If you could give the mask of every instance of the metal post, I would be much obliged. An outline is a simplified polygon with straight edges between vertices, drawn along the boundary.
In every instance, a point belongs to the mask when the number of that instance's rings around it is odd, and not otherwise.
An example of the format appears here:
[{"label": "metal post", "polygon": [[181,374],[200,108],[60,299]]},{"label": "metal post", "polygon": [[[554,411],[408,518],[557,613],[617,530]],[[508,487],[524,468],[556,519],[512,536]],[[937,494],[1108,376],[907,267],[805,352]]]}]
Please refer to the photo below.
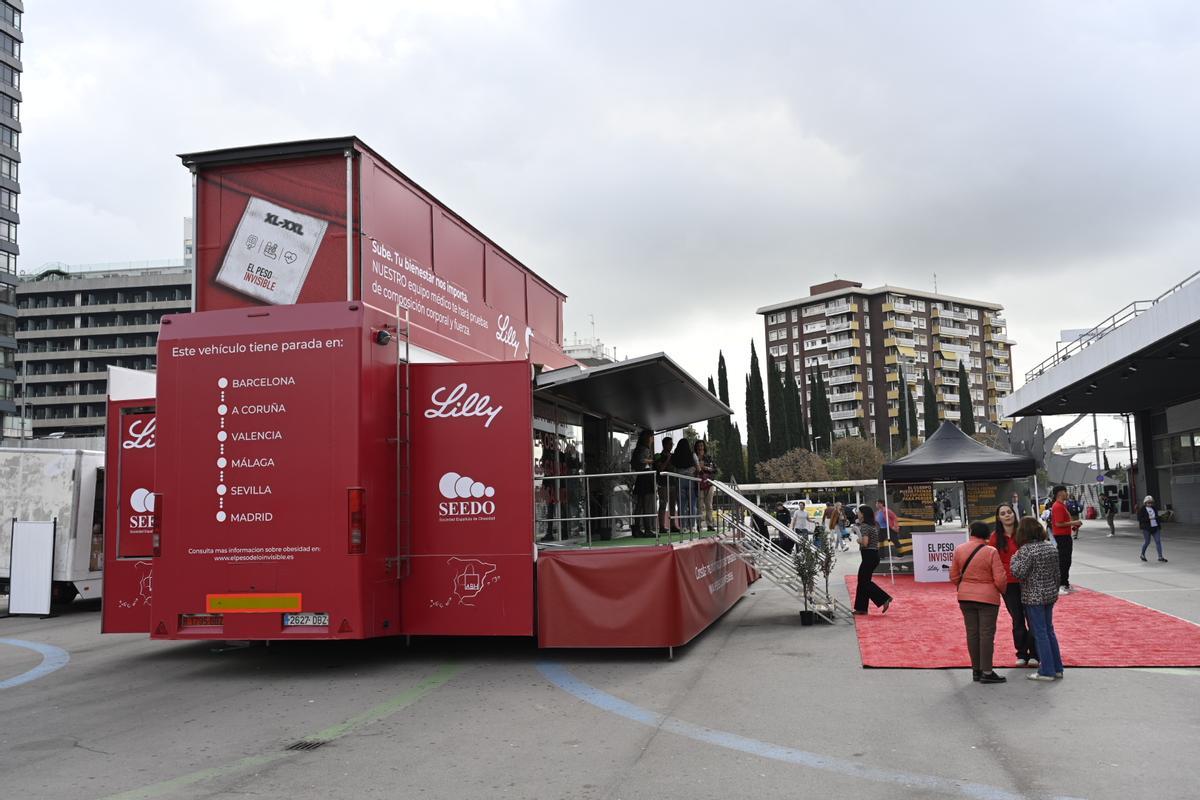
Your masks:
[{"label": "metal post", "polygon": [[1132,441],[1130,422],[1130,413],[1123,414],[1125,421],[1127,437],[1127,441],[1130,457],[1130,462],[1127,470],[1129,502],[1130,513],[1133,512],[1136,489],[1136,482],[1134,476],[1134,453]]},{"label": "metal post", "polygon": [[585,529],[586,546],[590,548],[592,544],[590,525],[592,515],[591,510],[590,481],[588,476],[585,472],[584,479],[584,496],[586,504]]},{"label": "metal post", "polygon": [[1093,420],[1094,442],[1096,457],[1096,470],[1103,472],[1103,467],[1098,438],[1098,427],[1095,413],[1092,414]]}]

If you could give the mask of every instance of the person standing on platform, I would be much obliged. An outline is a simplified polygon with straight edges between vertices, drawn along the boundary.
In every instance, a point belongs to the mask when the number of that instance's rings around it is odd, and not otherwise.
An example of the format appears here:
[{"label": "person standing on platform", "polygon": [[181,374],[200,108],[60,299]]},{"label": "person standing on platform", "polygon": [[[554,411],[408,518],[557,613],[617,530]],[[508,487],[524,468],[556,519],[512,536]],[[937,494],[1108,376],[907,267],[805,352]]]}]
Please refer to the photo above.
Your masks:
[{"label": "person standing on platform", "polygon": [[[665,473],[669,472],[672,453],[673,441],[670,437],[664,437],[662,444],[662,449],[657,455],[654,461],[654,466],[658,491],[657,513],[659,534],[667,534],[671,527],[672,510],[677,511],[678,501],[678,484]],[[678,532],[677,527],[674,532]]]},{"label": "person standing on platform", "polygon": [[1155,502],[1152,496],[1147,495],[1144,499],[1142,506],[1138,512],[1138,520],[1144,537],[1144,541],[1140,556],[1141,561],[1147,561],[1146,552],[1152,536],[1156,546],[1158,557],[1158,561],[1166,563],[1167,559],[1163,555],[1161,540],[1161,520],[1155,506]]},{"label": "person standing on platform", "polygon": [[1073,518],[1067,505],[1067,489],[1061,485],[1053,487],[1052,496],[1054,501],[1050,511],[1050,526],[1058,552],[1060,594],[1069,594],[1073,591],[1070,585],[1069,576],[1072,559],[1073,542],[1072,537],[1075,531],[1082,525],[1082,521]]},{"label": "person standing on platform", "polygon": [[958,601],[964,621],[968,651],[971,659],[973,681],[991,684],[1006,682],[1006,678],[994,672],[993,665],[994,640],[999,608],[1007,581],[1004,565],[996,549],[986,543],[991,532],[986,524],[978,521],[970,524],[968,541],[954,550],[949,579],[956,584]]},{"label": "person standing on platform", "polygon": [[655,513],[654,503],[653,444],[653,432],[644,429],[640,434],[630,459],[630,470],[636,474],[634,481],[634,515],[631,525],[631,533],[634,538],[649,535],[653,530],[651,519]]},{"label": "person standing on platform", "polygon": [[880,528],[870,523],[872,512],[869,506],[862,506],[859,510],[859,541],[862,558],[859,569],[853,613],[857,615],[867,615],[870,601],[880,608],[885,615],[894,599],[873,580],[873,572],[880,562],[879,548],[880,542]]},{"label": "person standing on platform", "polygon": [[675,506],[675,516],[677,524],[673,531],[684,530],[691,531],[695,530],[697,520],[696,507],[696,494],[697,482],[688,478],[694,478],[696,471],[696,460],[691,443],[684,436],[676,446],[670,462],[672,472],[687,477],[675,479],[678,487],[672,498]]},{"label": "person standing on platform", "polygon": [[1025,517],[1019,522],[1016,540],[1019,549],[1011,562],[1012,573],[1021,581],[1021,593],[1030,629],[1035,638],[1040,661],[1038,672],[1027,676],[1029,680],[1050,681],[1063,678],[1063,666],[1060,649],[1053,625],[1053,610],[1058,597],[1059,562],[1059,549],[1047,540],[1047,534],[1038,520],[1032,517]]},{"label": "person standing on platform", "polygon": [[697,468],[697,477],[701,479],[698,485],[700,505],[700,512],[705,529],[709,532],[715,531],[714,520],[713,499],[715,488],[711,482],[716,476],[717,472],[714,461],[707,453],[707,441],[700,439],[695,443],[694,451]]},{"label": "person standing on platform", "polygon": [[1117,503],[1115,498],[1109,495],[1104,495],[1103,502],[1103,507],[1106,521],[1110,530],[1108,537],[1115,537],[1115,517],[1117,510]]},{"label": "person standing on platform", "polygon": [[1003,592],[1004,603],[1012,622],[1012,634],[1017,666],[1038,666],[1036,643],[1028,627],[1025,613],[1021,598],[1021,588],[1019,580],[1011,572],[1010,562],[1017,549],[1015,538],[1018,526],[1018,518],[1015,508],[1008,504],[1001,504],[996,510],[996,524],[988,543],[997,550],[1006,571],[1007,583]]}]

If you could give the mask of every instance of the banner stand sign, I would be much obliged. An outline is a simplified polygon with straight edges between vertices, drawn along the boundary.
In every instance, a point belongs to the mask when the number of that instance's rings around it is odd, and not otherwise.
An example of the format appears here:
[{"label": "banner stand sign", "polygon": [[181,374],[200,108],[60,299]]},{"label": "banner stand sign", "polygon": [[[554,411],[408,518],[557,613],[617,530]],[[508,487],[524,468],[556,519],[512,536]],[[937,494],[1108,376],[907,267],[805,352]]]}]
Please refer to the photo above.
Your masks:
[{"label": "banner stand sign", "polygon": [[9,597],[9,615],[35,615],[44,616],[50,614],[56,520],[46,522],[14,520],[12,521],[9,574],[10,578]]},{"label": "banner stand sign", "polygon": [[950,568],[955,548],[967,541],[968,532],[960,530],[940,532],[917,532],[913,534],[914,578],[916,582],[950,582]]}]

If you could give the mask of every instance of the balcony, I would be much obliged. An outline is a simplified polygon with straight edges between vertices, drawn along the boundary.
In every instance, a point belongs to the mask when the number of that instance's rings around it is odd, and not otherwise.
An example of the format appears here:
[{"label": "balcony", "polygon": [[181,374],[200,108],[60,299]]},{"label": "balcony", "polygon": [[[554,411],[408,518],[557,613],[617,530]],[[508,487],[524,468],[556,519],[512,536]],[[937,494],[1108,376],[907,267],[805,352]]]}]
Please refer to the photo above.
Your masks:
[{"label": "balcony", "polygon": [[900,347],[915,348],[917,345],[917,341],[915,338],[899,336],[890,336],[884,339],[884,347]]},{"label": "balcony", "polygon": [[[900,376],[898,371],[888,371],[885,375],[885,382],[890,383],[900,383]],[[916,384],[920,378],[920,376],[911,371],[906,370],[905,375],[907,384]]]},{"label": "balcony", "polygon": [[841,338],[828,340],[827,349],[831,352],[837,350],[856,347],[861,347],[861,340],[855,336]]},{"label": "balcony", "polygon": [[987,386],[989,390],[1004,391],[1012,391],[1012,385],[1011,381],[1005,380],[1000,380],[989,378],[987,381]]},{"label": "balcony", "polygon": [[854,320],[847,320],[836,322],[828,322],[825,327],[826,331],[831,334],[843,331],[858,331],[860,327],[859,321]]},{"label": "balcony", "polygon": [[885,320],[882,327],[886,330],[890,330],[894,329],[899,330],[914,330],[915,326],[911,319],[894,318]]},{"label": "balcony", "polygon": [[818,333],[826,330],[828,324],[824,321],[819,321],[821,322],[806,323],[803,328],[803,332],[806,336],[810,334]]},{"label": "balcony", "polygon": [[972,335],[968,328],[955,325],[949,325],[942,323],[934,325],[932,331],[934,335],[943,336],[948,336],[958,338],[968,338]]},{"label": "balcony", "polygon": [[955,311],[943,308],[941,309],[934,307],[932,314],[935,318],[968,322],[974,319],[971,315],[965,312]]},{"label": "balcony", "polygon": [[958,344],[939,341],[935,347],[945,355],[952,358],[961,358],[967,356],[972,352],[970,346],[966,344]]},{"label": "balcony", "polygon": [[942,417],[944,420],[957,421],[961,419],[961,415],[959,411],[955,410],[945,409],[942,413]]},{"label": "balcony", "polygon": [[862,402],[863,397],[862,391],[848,391],[850,392],[834,393],[828,395],[828,401],[831,403]]},{"label": "balcony", "polygon": [[827,386],[835,386],[861,382],[862,378],[861,373],[853,372],[848,374],[838,375],[827,378],[825,382]]},{"label": "balcony", "polygon": [[883,304],[882,308],[885,313],[890,312],[909,314],[913,313],[915,310],[914,306],[910,303],[902,301],[888,302]]},{"label": "balcony", "polygon": [[856,366],[861,366],[861,356],[843,356],[838,358],[832,358],[828,363],[828,367],[832,369],[843,367]]},{"label": "balcony", "polygon": [[842,421],[863,417],[863,411],[861,407],[855,409],[842,411],[831,411],[830,417],[832,421]]},{"label": "balcony", "polygon": [[939,392],[936,397],[937,401],[940,403],[944,403],[956,405],[959,403],[959,398],[957,392],[953,394],[947,394],[943,392]]},{"label": "balcony", "polygon": [[857,303],[842,302],[833,304],[826,304],[825,311],[826,316],[835,316],[840,314],[853,313],[858,313],[858,307]]}]

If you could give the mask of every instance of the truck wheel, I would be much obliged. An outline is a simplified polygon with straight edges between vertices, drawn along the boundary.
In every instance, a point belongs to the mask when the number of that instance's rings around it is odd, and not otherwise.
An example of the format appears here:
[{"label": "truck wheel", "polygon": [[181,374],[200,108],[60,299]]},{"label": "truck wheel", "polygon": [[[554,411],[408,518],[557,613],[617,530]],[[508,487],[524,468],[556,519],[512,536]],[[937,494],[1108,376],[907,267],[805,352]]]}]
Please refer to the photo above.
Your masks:
[{"label": "truck wheel", "polygon": [[73,582],[55,582],[52,584],[51,599],[51,606],[64,606],[70,604],[79,593]]}]

